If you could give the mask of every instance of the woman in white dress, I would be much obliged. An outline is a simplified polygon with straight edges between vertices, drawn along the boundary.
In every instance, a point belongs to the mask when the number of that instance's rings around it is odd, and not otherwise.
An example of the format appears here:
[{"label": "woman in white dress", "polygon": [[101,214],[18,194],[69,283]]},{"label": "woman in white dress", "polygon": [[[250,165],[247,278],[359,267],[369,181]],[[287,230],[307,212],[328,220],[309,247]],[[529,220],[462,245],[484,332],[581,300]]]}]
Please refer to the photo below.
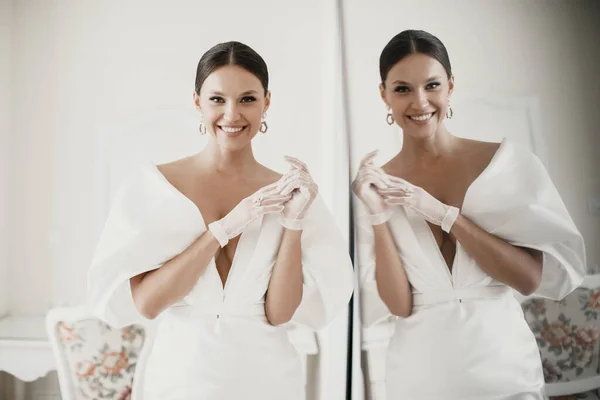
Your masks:
[{"label": "woman in white dress", "polygon": [[449,59],[442,41],[427,32],[410,30],[399,33],[387,45],[380,56],[381,96],[388,107],[387,121],[403,128],[402,150],[381,168],[374,164],[375,151],[363,158],[353,189],[365,210],[360,215],[359,256],[364,324],[369,327],[391,318],[395,326],[386,361],[386,388],[388,399],[501,400],[541,399],[544,381],[536,340],[525,321],[513,289],[524,295],[534,294],[556,299],[564,297],[580,284],[585,274],[585,255],[583,241],[539,159],[530,152],[506,140],[501,143],[489,143],[459,138],[450,134],[444,125],[444,118],[453,116],[449,101],[455,86]]},{"label": "woman in white dress", "polygon": [[291,169],[283,176],[261,165],[253,156],[251,141],[257,133],[268,131],[264,116],[270,102],[267,66],[262,58],[251,48],[239,42],[217,44],[203,55],[198,65],[193,103],[203,116],[199,131],[210,136],[207,146],[198,154],[163,165],[143,165],[125,179],[116,197],[88,274],[88,303],[95,315],[117,328],[142,320],[159,318],[155,340],[145,371],[143,399],[270,400],[292,399],[304,400],[304,384],[301,360],[288,339],[285,323],[289,321],[316,329],[322,328],[346,309],[353,287],[353,271],[346,246],[305,165],[288,156]]}]

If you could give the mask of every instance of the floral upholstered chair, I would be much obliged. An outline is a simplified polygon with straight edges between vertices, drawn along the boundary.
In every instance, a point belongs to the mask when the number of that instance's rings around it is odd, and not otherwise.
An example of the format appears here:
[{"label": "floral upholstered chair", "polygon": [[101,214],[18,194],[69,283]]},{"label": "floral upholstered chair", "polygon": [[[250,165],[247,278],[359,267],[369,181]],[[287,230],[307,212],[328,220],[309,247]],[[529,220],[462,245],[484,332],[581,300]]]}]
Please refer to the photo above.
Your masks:
[{"label": "floral upholstered chair", "polygon": [[62,400],[102,399],[127,400],[140,398],[141,380],[144,362],[149,352],[151,340],[149,326],[133,325],[120,329],[114,329],[89,314],[82,306],[72,308],[56,308],[49,311],[46,317],[46,327],[56,363]]},{"label": "floral upholstered chair", "polygon": [[581,286],[561,301],[556,301],[533,297],[523,300],[522,305],[525,317],[535,336],[540,350],[546,384],[546,393],[552,400],[600,399],[599,391],[600,385],[600,343],[599,339],[600,323],[600,275],[589,275]]}]

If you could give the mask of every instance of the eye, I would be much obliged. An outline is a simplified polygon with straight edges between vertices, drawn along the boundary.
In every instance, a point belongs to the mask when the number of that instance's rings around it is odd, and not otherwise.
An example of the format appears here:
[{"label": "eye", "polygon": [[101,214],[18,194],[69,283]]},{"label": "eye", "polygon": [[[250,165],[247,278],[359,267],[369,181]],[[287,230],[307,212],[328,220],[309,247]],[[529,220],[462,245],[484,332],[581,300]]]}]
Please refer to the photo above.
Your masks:
[{"label": "eye", "polygon": [[256,97],[252,96],[243,96],[241,100],[242,103],[247,103],[256,101]]},{"label": "eye", "polygon": [[440,83],[438,82],[433,82],[429,83],[426,87],[426,89],[434,89],[440,86]]},{"label": "eye", "polygon": [[404,93],[409,91],[409,88],[406,86],[399,86],[394,89],[395,92]]},{"label": "eye", "polygon": [[224,103],[224,99],[222,97],[216,96],[214,96],[209,98],[210,101],[216,103]]}]

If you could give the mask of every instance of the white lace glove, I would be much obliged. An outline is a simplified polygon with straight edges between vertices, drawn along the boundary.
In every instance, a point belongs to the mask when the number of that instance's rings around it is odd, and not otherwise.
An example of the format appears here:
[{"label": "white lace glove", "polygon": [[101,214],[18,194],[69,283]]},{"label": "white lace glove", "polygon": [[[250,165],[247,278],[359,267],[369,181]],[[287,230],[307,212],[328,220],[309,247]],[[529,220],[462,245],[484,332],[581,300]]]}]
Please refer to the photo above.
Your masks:
[{"label": "white lace glove", "polygon": [[440,226],[444,232],[449,232],[458,217],[459,209],[455,207],[446,205],[438,200],[422,188],[414,185],[403,179],[389,175],[387,175],[388,188],[377,189],[378,193],[384,197],[386,203],[390,205],[399,205],[411,208],[424,217],[424,219],[433,224]]},{"label": "white lace glove", "polygon": [[228,241],[242,233],[245,228],[257,218],[265,214],[270,213],[281,212],[284,208],[283,204],[292,198],[290,194],[283,195],[279,189],[281,180],[260,189],[252,195],[244,199],[232,210],[223,218],[210,224],[208,228],[223,248],[228,242]]},{"label": "white lace glove", "polygon": [[303,230],[303,222],[308,210],[318,194],[318,187],[310,175],[307,166],[299,160],[285,155],[285,160],[291,164],[291,168],[289,172],[284,175],[279,185],[282,195],[292,195],[292,197],[285,205],[281,215],[280,222],[285,228],[293,230]]},{"label": "white lace glove", "polygon": [[353,193],[362,201],[366,208],[368,213],[368,220],[371,225],[376,225],[383,224],[391,218],[391,212],[384,198],[378,193],[377,189],[384,189],[388,187],[387,176],[384,171],[373,163],[373,159],[378,154],[378,149],[365,156],[361,162],[357,175],[352,184]]}]

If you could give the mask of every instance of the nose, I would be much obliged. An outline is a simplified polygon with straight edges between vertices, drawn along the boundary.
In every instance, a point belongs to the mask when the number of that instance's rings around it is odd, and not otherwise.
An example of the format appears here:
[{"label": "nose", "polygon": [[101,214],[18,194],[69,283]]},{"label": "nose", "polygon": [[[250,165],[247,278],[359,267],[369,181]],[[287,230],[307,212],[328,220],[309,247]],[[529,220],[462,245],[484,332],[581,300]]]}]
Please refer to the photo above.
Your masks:
[{"label": "nose", "polygon": [[420,89],[415,91],[414,90],[414,95],[412,103],[412,107],[417,110],[421,110],[427,107],[429,103],[426,90]]},{"label": "nose", "polygon": [[224,116],[226,120],[230,122],[234,122],[238,120],[240,116],[238,103],[234,102],[230,102],[226,105],[225,109]]}]

